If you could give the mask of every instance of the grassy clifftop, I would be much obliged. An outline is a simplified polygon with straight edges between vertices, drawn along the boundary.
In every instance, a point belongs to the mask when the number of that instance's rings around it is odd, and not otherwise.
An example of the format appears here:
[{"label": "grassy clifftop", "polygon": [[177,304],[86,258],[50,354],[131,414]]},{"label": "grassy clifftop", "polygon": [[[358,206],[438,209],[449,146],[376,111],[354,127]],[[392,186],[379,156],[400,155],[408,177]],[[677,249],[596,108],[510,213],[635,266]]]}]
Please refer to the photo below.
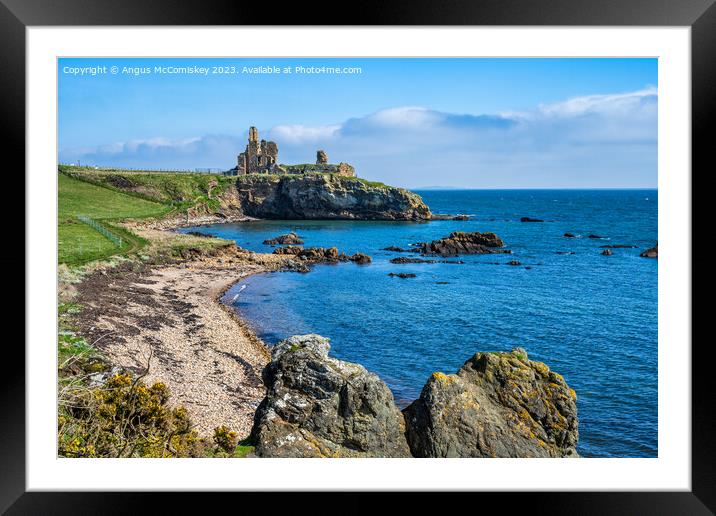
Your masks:
[{"label": "grassy clifftop", "polygon": [[216,197],[232,185],[234,180],[230,177],[216,174],[173,172],[143,171],[133,171],[121,169],[94,169],[62,165],[58,168],[61,173],[73,178],[144,199],[164,204],[174,210],[180,212],[199,205],[206,205],[209,211],[216,206]]}]

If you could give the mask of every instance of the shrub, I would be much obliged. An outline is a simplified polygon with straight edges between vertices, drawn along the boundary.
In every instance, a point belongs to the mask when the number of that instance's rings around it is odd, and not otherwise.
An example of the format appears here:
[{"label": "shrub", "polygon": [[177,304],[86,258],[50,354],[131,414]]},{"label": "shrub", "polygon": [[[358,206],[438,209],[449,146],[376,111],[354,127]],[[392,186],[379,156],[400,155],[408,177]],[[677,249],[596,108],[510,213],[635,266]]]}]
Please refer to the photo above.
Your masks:
[{"label": "shrub", "polygon": [[214,429],[214,441],[218,451],[222,451],[233,454],[237,445],[237,433],[230,430],[227,426],[223,425]]},{"label": "shrub", "polygon": [[194,457],[203,455],[205,443],[192,428],[186,409],[182,407],[172,408],[168,406],[169,390],[162,382],[148,386],[138,378],[133,380],[129,374],[115,374],[101,387],[91,388],[80,386],[69,390],[60,400],[60,413],[58,419],[58,455],[65,457]]}]

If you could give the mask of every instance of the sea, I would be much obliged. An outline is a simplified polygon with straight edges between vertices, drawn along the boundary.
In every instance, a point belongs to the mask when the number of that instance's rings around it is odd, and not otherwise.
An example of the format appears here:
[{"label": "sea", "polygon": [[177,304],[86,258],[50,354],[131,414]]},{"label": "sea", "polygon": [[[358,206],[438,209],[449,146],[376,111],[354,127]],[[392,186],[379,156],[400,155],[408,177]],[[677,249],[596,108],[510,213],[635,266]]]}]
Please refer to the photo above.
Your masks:
[{"label": "sea", "polygon": [[[256,221],[185,228],[180,231],[194,231],[235,240],[238,246],[257,252],[272,252],[262,241],[294,230],[305,240],[305,246],[335,247],[349,254],[362,252],[374,259],[368,266],[349,263],[314,266],[310,273],[276,272],[249,277],[231,288],[223,297],[268,345],[295,334],[317,333],[330,338],[333,357],[361,364],[384,379],[402,408],[418,397],[429,375],[436,371],[455,373],[475,352],[524,348],[531,359],[541,361],[560,374],[577,393],[580,437],[578,451],[583,457],[657,457],[658,427],[657,406],[658,260],[639,257],[639,253],[658,242],[658,190],[416,190],[435,214],[469,214],[470,221],[441,220],[426,222],[316,221]],[[420,256],[381,250],[389,246],[405,247],[447,236],[454,231],[495,232],[514,253],[460,256],[465,263],[391,264],[390,258]],[[601,255],[605,245],[636,246],[612,249],[612,256]],[[390,277],[389,273],[415,273],[415,278]],[[521,217],[540,219],[544,222],[521,222]],[[522,263],[518,266],[506,264],[514,259]]]}]

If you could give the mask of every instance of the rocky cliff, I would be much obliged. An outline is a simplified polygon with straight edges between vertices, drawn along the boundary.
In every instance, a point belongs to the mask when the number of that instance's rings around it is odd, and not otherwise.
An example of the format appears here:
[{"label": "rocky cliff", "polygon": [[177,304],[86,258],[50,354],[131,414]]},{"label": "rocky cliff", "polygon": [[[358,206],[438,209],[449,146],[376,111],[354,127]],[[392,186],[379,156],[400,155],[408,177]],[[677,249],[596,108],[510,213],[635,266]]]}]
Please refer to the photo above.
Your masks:
[{"label": "rocky cliff", "polygon": [[330,358],[328,340],[318,335],[293,336],[276,345],[272,352],[272,360],[262,374],[268,393],[256,412],[252,434],[258,456],[270,457],[574,457],[578,436],[576,396],[561,376],[551,371],[545,364],[529,360],[525,351],[519,348],[510,353],[477,353],[454,375],[435,373],[429,378],[419,398],[400,413],[387,386],[376,376],[361,366]]},{"label": "rocky cliff", "polygon": [[236,189],[244,214],[253,217],[271,219],[338,219],[361,220],[430,220],[431,212],[419,196],[404,189],[387,186],[358,179],[325,174],[315,174],[301,175],[253,175],[238,177],[236,181]]},{"label": "rocky cliff", "polygon": [[575,392],[568,387],[562,376],[551,371],[545,364],[529,360],[525,351],[518,348],[509,353],[478,353],[466,362],[457,374],[434,373],[427,382],[419,398],[404,410],[406,420],[408,441],[413,455],[420,457],[575,457],[578,438],[578,425]]}]

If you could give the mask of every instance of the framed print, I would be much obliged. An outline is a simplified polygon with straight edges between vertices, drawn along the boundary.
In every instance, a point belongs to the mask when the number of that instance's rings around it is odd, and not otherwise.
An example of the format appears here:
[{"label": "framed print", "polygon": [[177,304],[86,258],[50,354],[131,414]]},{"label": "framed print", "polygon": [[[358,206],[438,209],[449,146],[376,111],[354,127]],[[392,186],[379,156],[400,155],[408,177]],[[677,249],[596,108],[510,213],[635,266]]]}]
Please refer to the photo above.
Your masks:
[{"label": "framed print", "polygon": [[540,3],[518,2],[362,7],[348,25],[309,18],[293,6],[265,21],[256,4],[166,5],[6,2],[2,5],[5,138],[25,173],[27,254],[25,375],[17,368],[7,377],[8,421],[3,436],[4,506],[11,513],[102,512],[108,492],[117,511],[127,503],[123,491],[530,491],[521,503],[539,502],[557,512],[710,514],[714,507],[711,396],[704,345],[691,341],[691,252],[692,170],[705,167],[714,103],[716,9],[711,2]]}]

